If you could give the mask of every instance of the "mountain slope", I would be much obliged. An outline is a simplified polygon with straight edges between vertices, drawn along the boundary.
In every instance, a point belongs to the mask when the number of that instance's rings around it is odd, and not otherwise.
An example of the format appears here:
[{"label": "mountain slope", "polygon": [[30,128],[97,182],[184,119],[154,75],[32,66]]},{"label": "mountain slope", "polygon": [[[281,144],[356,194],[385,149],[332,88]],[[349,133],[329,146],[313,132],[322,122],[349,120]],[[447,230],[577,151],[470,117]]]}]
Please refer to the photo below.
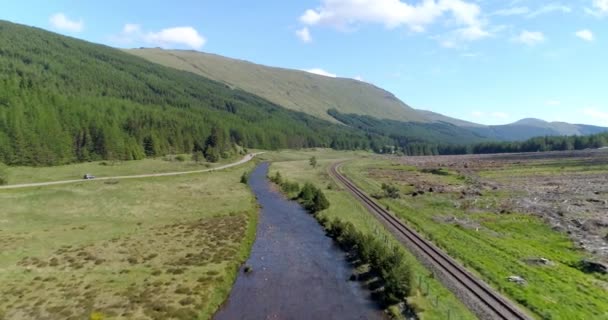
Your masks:
[{"label": "mountain slope", "polygon": [[119,50],[0,20],[0,142],[0,162],[30,165],[48,165],[99,159],[135,159],[169,153],[203,152],[210,160],[228,156],[235,151],[234,144],[265,149],[333,146],[337,148],[370,148],[370,143],[385,144],[386,138],[369,136],[356,130],[285,109],[259,97],[191,73],[161,66]]},{"label": "mountain slope", "polygon": [[347,114],[369,115],[379,119],[388,119],[406,122],[412,121],[427,122],[425,117],[399,100],[391,93],[367,83],[351,79],[325,77],[302,71],[269,67],[240,60],[232,59],[216,55],[192,51],[152,49],[134,49],[127,52],[160,64],[178,69],[192,72],[230,85],[258,95],[286,108],[307,113],[316,117],[335,122],[335,119],[327,114],[328,110],[335,109],[342,113]]},{"label": "mountain slope", "polygon": [[554,122],[550,123],[540,120],[519,122],[506,125],[488,126],[449,117],[430,111],[413,109],[388,92],[370,84],[350,79],[324,77],[301,71],[270,67],[211,54],[191,51],[157,49],[132,49],[127,52],[166,66],[199,74],[258,95],[286,108],[303,112],[322,119],[340,122],[363,129],[360,125],[355,124],[371,120],[375,127],[364,125],[366,129],[392,134],[397,130],[402,134],[406,133],[412,138],[426,137],[430,141],[465,143],[477,142],[485,140],[511,141],[524,140],[537,136],[554,135],[586,135],[605,131],[608,128]]},{"label": "mountain slope", "polygon": [[585,135],[590,135],[608,131],[608,128],[596,126],[577,124],[573,124],[562,122],[548,122],[540,119],[526,118],[513,123],[504,125],[482,126],[465,126],[465,128],[494,140],[509,141],[518,141],[540,136],[562,136]]}]

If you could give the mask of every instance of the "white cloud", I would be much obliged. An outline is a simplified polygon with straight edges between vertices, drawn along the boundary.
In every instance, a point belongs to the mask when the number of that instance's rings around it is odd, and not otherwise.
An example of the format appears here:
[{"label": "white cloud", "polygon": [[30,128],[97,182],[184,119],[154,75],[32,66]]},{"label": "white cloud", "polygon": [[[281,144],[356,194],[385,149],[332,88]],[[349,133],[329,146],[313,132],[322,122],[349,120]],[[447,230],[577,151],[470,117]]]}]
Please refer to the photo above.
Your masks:
[{"label": "white cloud", "polygon": [[362,81],[362,82],[365,81],[363,77],[359,75],[358,75],[354,77],[355,80]]},{"label": "white cloud", "polygon": [[484,116],[484,113],[479,111],[475,111],[471,112],[471,115],[476,118],[480,118]]},{"label": "white cloud", "polygon": [[545,102],[545,105],[550,106],[557,106],[561,105],[561,101],[555,100],[549,100]]},{"label": "white cloud", "polygon": [[198,33],[198,31],[192,27],[175,27],[164,29],[158,32],[150,32],[145,35],[145,40],[150,43],[163,47],[168,47],[172,45],[184,45],[194,49],[200,49],[206,44],[206,39]]},{"label": "white cloud", "polygon": [[582,111],[584,115],[591,117],[595,120],[603,123],[608,126],[608,112],[600,110],[596,108],[586,108],[582,110]]},{"label": "white cloud", "polygon": [[128,34],[138,33],[141,32],[141,26],[137,24],[133,24],[127,23],[123,28],[123,33]]},{"label": "white cloud", "polygon": [[510,7],[512,8],[501,9],[494,12],[490,15],[504,16],[508,16],[523,15],[530,13],[530,9],[527,7]]},{"label": "white cloud", "polygon": [[310,69],[302,70],[313,74],[324,76],[327,77],[336,78],[337,76],[337,75],[326,71],[320,68],[314,68]]},{"label": "white cloud", "polygon": [[[300,16],[300,21],[307,25],[326,25],[341,29],[347,29],[360,24],[380,24],[389,29],[405,26],[416,32],[422,32],[427,27],[446,14],[450,14],[452,19],[451,23],[466,28],[481,30],[485,24],[480,17],[481,13],[480,7],[475,3],[462,0],[426,0],[414,5],[398,0],[321,0],[321,5],[315,9],[308,9]],[[483,32],[474,32],[478,34]]]},{"label": "white cloud", "polygon": [[468,26],[470,27],[463,28],[456,30],[455,34],[461,39],[471,41],[481,39],[490,36],[489,32],[484,30],[478,26]]},{"label": "white cloud", "polygon": [[594,36],[592,32],[591,31],[587,29],[583,29],[576,32],[575,35],[581,39],[589,42],[594,40]]},{"label": "white cloud", "polygon": [[308,28],[309,27],[304,27],[304,28],[297,30],[296,31],[296,35],[302,42],[307,43],[311,42],[312,41],[312,37]]},{"label": "white cloud", "polygon": [[122,45],[130,45],[136,42],[142,42],[153,46],[157,46],[165,48],[170,48],[176,46],[183,46],[194,49],[200,50],[205,44],[207,40],[197,30],[192,27],[176,27],[163,29],[157,32],[143,32],[141,25],[128,23],[124,25],[121,33],[110,37],[110,41]]},{"label": "white cloud", "polygon": [[553,4],[547,4],[532,12],[527,15],[528,18],[534,18],[538,16],[555,12],[568,13],[572,12],[572,10],[570,7],[559,4],[551,3]]},{"label": "white cloud", "polygon": [[62,31],[66,31],[76,33],[84,31],[84,22],[82,19],[76,20],[71,20],[63,13],[57,13],[52,15],[49,19],[50,24],[54,28]]},{"label": "white cloud", "polygon": [[593,0],[593,7],[598,10],[604,13],[608,13],[608,0]]},{"label": "white cloud", "polygon": [[570,7],[561,4],[555,3],[547,4],[535,10],[531,10],[531,9],[525,6],[516,7],[512,7],[498,10],[490,14],[492,16],[524,16],[527,18],[534,18],[542,15],[556,12],[567,13],[573,12]]},{"label": "white cloud", "polygon": [[517,42],[530,46],[533,46],[537,44],[541,43],[545,41],[545,37],[543,33],[541,32],[535,32],[525,30],[521,32],[519,36],[518,36],[513,39],[516,43]]},{"label": "white cloud", "polygon": [[599,17],[603,16],[608,15],[608,0],[593,0],[592,3],[592,9],[588,8],[585,8],[585,11],[589,14]]}]

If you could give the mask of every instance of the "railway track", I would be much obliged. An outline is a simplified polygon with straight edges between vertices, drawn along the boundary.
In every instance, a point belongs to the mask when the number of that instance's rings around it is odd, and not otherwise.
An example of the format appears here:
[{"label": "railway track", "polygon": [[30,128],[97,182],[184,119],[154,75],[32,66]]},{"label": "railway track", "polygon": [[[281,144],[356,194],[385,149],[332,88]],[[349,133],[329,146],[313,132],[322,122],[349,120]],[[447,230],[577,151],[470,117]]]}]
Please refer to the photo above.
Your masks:
[{"label": "railway track", "polygon": [[417,256],[424,260],[425,264],[431,265],[432,269],[440,272],[444,275],[440,278],[443,282],[450,281],[444,285],[453,290],[469,308],[481,318],[486,319],[532,319],[513,304],[467,270],[452,258],[432,243],[424,238],[377,203],[339,172],[340,162],[330,167],[330,174],[339,181],[381,221],[394,234],[407,246],[413,250],[417,251]]}]

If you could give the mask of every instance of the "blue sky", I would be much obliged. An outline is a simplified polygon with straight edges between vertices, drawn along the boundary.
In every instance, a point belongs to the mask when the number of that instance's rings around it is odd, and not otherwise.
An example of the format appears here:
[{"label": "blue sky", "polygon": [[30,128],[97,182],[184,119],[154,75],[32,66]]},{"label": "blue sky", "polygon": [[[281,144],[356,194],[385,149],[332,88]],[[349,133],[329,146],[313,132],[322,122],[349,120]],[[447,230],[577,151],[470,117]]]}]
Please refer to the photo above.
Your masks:
[{"label": "blue sky", "polygon": [[268,65],[320,72],[328,75],[361,79],[391,91],[412,107],[439,112],[450,116],[486,124],[509,123],[525,117],[535,117],[555,121],[608,125],[608,0],[572,0],[560,2],[524,0],[322,0],[211,1],[191,0],[156,1],[125,0],[89,1],[62,0],[50,1],[21,0],[2,2],[0,19],[31,25],[94,42],[120,47],[160,47],[199,50]]}]

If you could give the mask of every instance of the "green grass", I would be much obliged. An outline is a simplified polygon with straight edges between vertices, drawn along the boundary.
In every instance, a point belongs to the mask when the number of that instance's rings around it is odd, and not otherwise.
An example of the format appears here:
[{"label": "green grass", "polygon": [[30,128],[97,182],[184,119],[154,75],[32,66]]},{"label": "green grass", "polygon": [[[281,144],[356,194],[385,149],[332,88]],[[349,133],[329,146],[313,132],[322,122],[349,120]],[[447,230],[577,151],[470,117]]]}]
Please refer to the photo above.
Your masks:
[{"label": "green grass", "polygon": [[[457,192],[449,193],[442,194],[426,194],[415,198],[406,196],[396,200],[386,199],[380,200],[384,204],[390,206],[391,210],[404,220],[408,222],[486,280],[493,286],[533,312],[536,317],[546,319],[608,319],[607,283],[603,277],[586,274],[571,266],[585,257],[585,253],[575,249],[567,235],[554,231],[538,217],[518,213],[499,215],[481,210],[469,211],[459,208],[455,204],[463,202]],[[368,193],[378,192],[382,182],[392,182],[397,171],[391,171],[389,162],[368,161],[350,161],[344,168],[344,172]],[[480,203],[495,205],[516,195],[503,192],[494,192],[484,191],[484,196],[480,198]],[[556,263],[552,266],[539,266],[526,263],[525,259],[543,257]],[[523,286],[507,282],[509,275],[520,275],[529,282]],[[437,178],[445,179],[444,183],[455,183],[449,176],[444,177],[426,173],[424,178],[437,182]],[[383,174],[370,177],[369,172],[377,167],[390,168]],[[447,222],[447,217],[459,219],[460,223]]]},{"label": "green grass", "polygon": [[[350,222],[359,230],[366,233],[372,233],[376,236],[385,239],[395,246],[400,245],[362,205],[327,174],[327,170],[330,164],[340,160],[362,158],[366,154],[361,154],[323,150],[307,151],[269,153],[265,155],[268,159],[275,159],[271,166],[270,175],[279,170],[286,179],[301,183],[310,182],[322,188],[325,194],[331,203],[330,208],[319,214],[331,220],[337,218]],[[408,252],[407,259],[412,268],[413,278],[413,289],[409,299],[410,305],[414,306],[422,319],[446,319],[448,311],[452,319],[476,319],[459,300],[437,280]],[[308,160],[313,154],[318,160],[318,167],[314,169],[309,165]],[[440,302],[436,306],[436,301]]]},{"label": "green grass", "polygon": [[304,112],[319,118],[335,122],[334,118],[328,115],[327,109],[334,108],[345,114],[350,113],[373,116],[380,119],[390,119],[404,121],[428,121],[425,117],[409,107],[388,92],[367,83],[350,79],[324,77],[301,71],[269,67],[263,66],[210,54],[189,51],[152,49],[137,49],[125,51],[157,63],[170,67],[195,73],[229,85],[255,94],[288,109]]},{"label": "green grass", "polygon": [[242,156],[240,156],[230,159],[223,159],[218,163],[201,162],[199,163],[190,160],[191,155],[184,155],[186,161],[177,161],[174,156],[169,156],[161,158],[151,158],[142,160],[130,161],[97,161],[50,167],[8,167],[8,176],[9,184],[16,184],[81,179],[85,173],[89,173],[98,177],[116,176],[173,172],[201,170],[236,161]]},{"label": "green grass", "polygon": [[107,319],[157,318],[208,319],[228,295],[240,264],[245,260],[255,237],[257,207],[253,196],[246,186],[238,182],[242,173],[253,168],[253,162],[239,167],[215,172],[185,176],[124,180],[118,182],[96,181],[68,185],[0,191],[0,275],[0,314],[9,319],[39,319],[45,317],[67,319],[87,319],[92,312],[100,312]]}]

